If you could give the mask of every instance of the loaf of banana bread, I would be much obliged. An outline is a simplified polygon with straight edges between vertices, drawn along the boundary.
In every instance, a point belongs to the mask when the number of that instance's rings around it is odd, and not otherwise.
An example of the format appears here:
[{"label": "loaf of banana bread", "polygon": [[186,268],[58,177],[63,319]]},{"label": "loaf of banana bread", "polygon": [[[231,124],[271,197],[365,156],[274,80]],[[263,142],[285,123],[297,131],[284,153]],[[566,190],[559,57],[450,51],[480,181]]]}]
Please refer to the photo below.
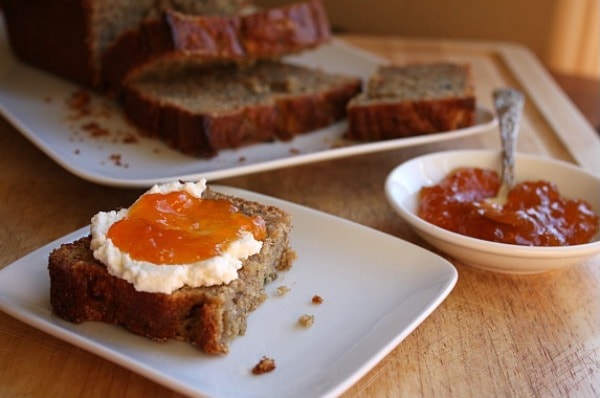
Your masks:
[{"label": "loaf of banana bread", "polygon": [[58,1],[37,0],[0,0],[7,29],[9,42],[13,51],[22,61],[88,87],[97,88],[101,81],[101,58],[108,47],[123,33],[138,26],[143,20],[158,18],[165,10],[170,9],[191,14],[216,15],[229,16],[245,12],[251,5],[248,0],[67,0]]},{"label": "loaf of banana bread", "polygon": [[165,63],[194,61],[219,63],[224,62],[238,62],[250,63],[257,59],[274,59],[286,55],[315,47],[329,40],[331,36],[327,15],[321,0],[309,0],[269,9],[258,9],[253,12],[229,16],[197,15],[168,10],[158,18],[148,20],[121,35],[108,49],[102,59],[102,69],[104,84],[111,92],[119,91],[122,81],[138,73],[142,73],[149,68],[156,67],[162,68]]},{"label": "loaf of banana bread", "polygon": [[90,237],[82,238],[72,243],[65,244],[51,252],[49,257],[50,297],[51,306],[58,316],[70,322],[99,321],[123,326],[131,332],[158,341],[177,339],[187,341],[208,354],[227,354],[232,339],[245,333],[249,313],[258,307],[266,298],[264,286],[277,277],[277,272],[290,268],[295,255],[289,244],[291,217],[279,208],[220,194],[207,189],[202,198],[228,200],[244,214],[261,217],[265,221],[266,235],[261,251],[243,261],[238,278],[229,283],[207,287],[183,287],[170,294],[139,291],[131,284],[125,280],[109,274],[105,265],[94,258],[90,245]]},{"label": "loaf of banana bread", "polygon": [[263,61],[248,67],[230,65],[217,68],[207,68],[197,65],[186,64],[176,68],[172,66],[140,75],[126,82],[123,94],[123,104],[125,115],[147,135],[158,137],[184,153],[210,157],[223,149],[234,148],[253,143],[269,141],[276,139],[288,140],[296,135],[327,126],[344,117],[348,101],[360,91],[362,83],[359,77],[332,74],[316,69],[279,62]]},{"label": "loaf of banana bread", "polygon": [[351,139],[366,141],[376,141],[453,130],[469,126],[474,123],[476,101],[470,67],[469,64],[439,63],[381,66],[369,80],[364,92],[349,102],[347,111],[349,126],[347,137]]}]

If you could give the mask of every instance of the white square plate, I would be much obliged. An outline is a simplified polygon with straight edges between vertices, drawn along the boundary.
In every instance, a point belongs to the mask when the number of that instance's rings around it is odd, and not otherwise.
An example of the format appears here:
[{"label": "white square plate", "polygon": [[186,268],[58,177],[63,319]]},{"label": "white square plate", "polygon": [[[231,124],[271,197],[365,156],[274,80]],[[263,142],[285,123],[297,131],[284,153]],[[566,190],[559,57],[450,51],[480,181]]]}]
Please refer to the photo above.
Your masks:
[{"label": "white square plate", "polygon": [[[337,396],[358,380],[414,330],[448,295],[457,281],[457,271],[448,261],[420,247],[361,225],[294,204],[243,190],[224,187],[213,187],[216,191],[278,206],[291,214],[294,224],[291,243],[298,256],[291,270],[285,272],[266,289],[269,297],[257,310],[250,314],[247,333],[232,342],[228,356],[207,356],[186,343],[175,341],[159,343],[132,334],[117,326],[93,322],[77,325],[64,321],[53,315],[49,302],[49,283],[47,260],[50,250],[88,234],[89,228],[83,228],[47,245],[0,270],[0,310],[50,334],[87,350],[184,394],[229,397],[284,397]],[[251,369],[264,356],[274,358],[277,367],[273,372],[257,376],[251,374]],[[302,314],[314,314],[314,324],[309,328],[298,327],[297,322]],[[284,285],[291,289],[286,295],[278,296],[275,289]],[[312,295],[320,295],[324,301],[319,306],[311,303]]]},{"label": "white square plate", "polygon": [[[124,117],[116,104],[101,96],[90,93],[91,101],[84,116],[66,104],[69,98],[82,89],[74,84],[20,62],[13,56],[8,43],[2,19],[0,17],[0,113],[43,152],[68,171],[84,179],[105,185],[131,187],[148,187],[156,183],[177,180],[195,180],[201,177],[210,180],[323,160],[460,138],[469,135],[495,130],[497,120],[491,111],[481,108],[477,109],[475,126],[453,131],[371,143],[357,143],[342,139],[348,125],[345,121],[298,137],[288,142],[280,141],[249,146],[234,150],[226,150],[209,159],[196,158],[179,153],[158,140],[140,136]],[[319,67],[330,72],[354,75],[365,79],[385,60],[335,40],[298,56],[288,57],[287,61],[314,67]]]}]

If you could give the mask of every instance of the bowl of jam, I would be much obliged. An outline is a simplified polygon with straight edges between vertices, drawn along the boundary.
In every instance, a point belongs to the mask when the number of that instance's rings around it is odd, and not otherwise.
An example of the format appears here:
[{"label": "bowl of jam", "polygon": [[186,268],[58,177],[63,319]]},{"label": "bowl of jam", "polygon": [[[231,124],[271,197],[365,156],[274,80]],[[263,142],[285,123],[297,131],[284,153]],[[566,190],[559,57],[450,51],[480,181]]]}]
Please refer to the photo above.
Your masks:
[{"label": "bowl of jam", "polygon": [[500,187],[501,153],[493,150],[456,150],[429,154],[412,159],[398,166],[388,175],[385,185],[387,199],[396,212],[407,222],[420,237],[437,249],[465,264],[492,271],[516,274],[534,274],[585,263],[600,263],[600,177],[567,162],[540,156],[517,153],[515,168],[516,182],[505,201],[500,204],[491,201]]}]

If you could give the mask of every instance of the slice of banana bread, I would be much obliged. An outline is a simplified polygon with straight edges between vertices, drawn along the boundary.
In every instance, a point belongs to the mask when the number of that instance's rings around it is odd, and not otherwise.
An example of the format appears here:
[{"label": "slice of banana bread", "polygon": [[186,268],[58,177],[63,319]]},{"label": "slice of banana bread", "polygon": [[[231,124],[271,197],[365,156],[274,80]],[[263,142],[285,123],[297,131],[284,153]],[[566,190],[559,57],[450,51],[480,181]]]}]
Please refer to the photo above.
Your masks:
[{"label": "slice of banana bread", "polygon": [[469,64],[436,63],[400,66],[395,65],[381,66],[369,80],[365,92],[353,99],[348,105],[349,130],[347,136],[351,139],[370,141],[383,140],[452,130],[472,125],[474,121],[476,98]]},{"label": "slice of banana bread", "polygon": [[298,134],[327,126],[344,117],[347,102],[361,90],[361,80],[357,77],[326,73],[321,70],[283,63],[264,61],[246,68],[233,65],[211,68],[188,64],[176,68],[172,66],[141,75],[127,82],[123,95],[124,113],[146,134],[158,137],[184,153],[210,157],[222,149],[234,148],[253,143],[269,141],[277,138],[287,140]]},{"label": "slice of banana bread", "polygon": [[295,255],[289,244],[289,236],[291,228],[291,218],[287,213],[276,207],[227,196],[208,190],[202,196],[206,198],[226,198],[242,212],[249,215],[259,215],[266,222],[267,236],[260,252],[244,261],[239,273],[239,278],[226,285],[195,288],[183,287],[171,294],[140,292],[123,279],[110,275],[103,264],[94,259],[90,246],[90,237],[83,238],[55,249],[49,256],[50,292],[50,302],[54,311],[59,317],[72,322],[97,321],[121,325],[133,333],[159,341],[178,339],[189,342],[208,354],[227,354],[232,339],[245,333],[249,313],[258,307],[267,298],[263,286],[277,277],[277,272],[290,268]]},{"label": "slice of banana bread", "polygon": [[104,84],[110,92],[118,92],[122,82],[131,76],[153,67],[162,67],[162,64],[176,61],[180,62],[194,58],[196,62],[251,62],[257,59],[274,58],[312,48],[328,41],[331,37],[329,24],[325,9],[321,0],[311,0],[273,8],[229,16],[203,15],[195,15],[168,9],[160,18],[150,19],[121,35],[105,53],[102,60],[102,69]]},{"label": "slice of banana bread", "polygon": [[249,0],[77,0],[59,1],[37,0],[0,0],[0,4],[5,18],[9,42],[14,53],[22,60],[32,65],[89,87],[96,88],[100,83],[100,64],[102,55],[118,36],[135,27],[146,18],[157,18],[167,8],[192,14],[232,15],[242,12],[249,7]]}]

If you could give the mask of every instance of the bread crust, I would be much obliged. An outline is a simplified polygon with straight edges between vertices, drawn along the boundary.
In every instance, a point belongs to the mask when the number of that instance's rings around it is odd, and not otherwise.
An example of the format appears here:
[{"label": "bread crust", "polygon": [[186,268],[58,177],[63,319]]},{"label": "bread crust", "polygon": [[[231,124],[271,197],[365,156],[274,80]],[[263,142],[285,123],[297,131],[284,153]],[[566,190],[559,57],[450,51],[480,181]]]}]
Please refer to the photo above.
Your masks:
[{"label": "bread crust", "polygon": [[239,278],[226,285],[196,288],[183,287],[170,294],[141,292],[136,290],[133,285],[122,279],[109,274],[103,264],[94,259],[90,246],[90,237],[85,237],[71,243],[65,244],[51,252],[48,265],[50,280],[50,300],[54,313],[65,320],[76,323],[95,321],[121,325],[133,333],[158,341],[177,339],[187,341],[208,354],[227,354],[232,339],[245,333],[248,314],[259,306],[266,298],[264,286],[277,277],[277,272],[290,268],[295,255],[289,244],[291,220],[289,215],[277,207],[261,204],[208,191],[203,197],[212,198],[225,198],[230,201],[244,213],[263,217],[267,227],[267,237],[260,252],[244,261],[239,273]]},{"label": "bread crust", "polygon": [[118,93],[123,82],[160,64],[171,62],[180,62],[193,58],[196,62],[219,63],[251,63],[259,59],[273,59],[312,48],[322,44],[332,38],[327,15],[321,0],[310,0],[305,2],[295,3],[275,8],[257,11],[249,14],[225,17],[219,16],[191,15],[168,9],[161,18],[145,21],[140,26],[121,35],[102,57],[103,84],[110,93]]},{"label": "bread crust", "polygon": [[347,135],[350,139],[369,141],[386,140],[453,130],[470,126],[474,123],[475,98],[471,96],[464,98],[451,98],[436,100],[428,100],[404,102],[381,102],[369,105],[355,105],[349,106],[348,111],[349,130]]},{"label": "bread crust", "polygon": [[43,1],[3,0],[1,4],[5,20],[9,42],[13,51],[18,58],[25,62],[83,85],[90,87],[94,85],[98,72],[97,68],[94,62],[94,55],[92,50],[85,39],[90,35],[91,18],[89,1]]}]

